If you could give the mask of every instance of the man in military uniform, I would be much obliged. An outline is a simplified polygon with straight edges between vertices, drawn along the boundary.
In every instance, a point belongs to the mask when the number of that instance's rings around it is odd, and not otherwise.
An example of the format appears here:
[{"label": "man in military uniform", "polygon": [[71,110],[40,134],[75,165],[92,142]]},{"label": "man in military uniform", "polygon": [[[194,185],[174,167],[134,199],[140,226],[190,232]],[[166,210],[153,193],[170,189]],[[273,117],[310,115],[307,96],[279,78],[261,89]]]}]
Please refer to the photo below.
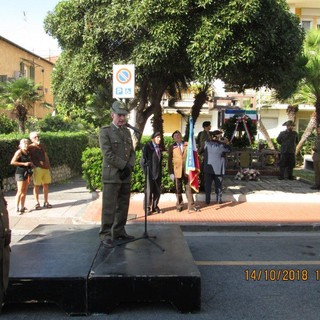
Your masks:
[{"label": "man in military uniform", "polygon": [[[3,195],[2,189],[0,188],[0,263],[1,263],[0,272],[0,312],[1,310],[3,301],[8,284],[9,270],[10,253],[11,231],[9,228],[9,221],[7,207],[7,203]],[[2,186],[2,182],[0,179],[0,187]]]},{"label": "man in military uniform", "polygon": [[277,142],[281,145],[280,158],[279,165],[280,169],[280,173],[279,180],[283,180],[285,175],[285,170],[287,169],[288,180],[294,180],[293,174],[293,170],[295,166],[295,152],[296,146],[299,141],[297,132],[293,130],[294,126],[293,121],[289,120],[282,124],[288,128],[284,131],[280,132],[277,138]]},{"label": "man in military uniform", "polygon": [[111,124],[101,128],[99,140],[103,159],[102,177],[103,187],[102,212],[101,226],[99,236],[104,246],[110,248],[114,247],[117,240],[126,239],[133,239],[134,237],[127,234],[125,228],[127,220],[130,198],[132,173],[135,161],[135,154],[131,135],[126,126],[126,116],[128,113],[124,104],[120,101],[116,101],[112,104],[111,111],[111,115],[113,120]]}]

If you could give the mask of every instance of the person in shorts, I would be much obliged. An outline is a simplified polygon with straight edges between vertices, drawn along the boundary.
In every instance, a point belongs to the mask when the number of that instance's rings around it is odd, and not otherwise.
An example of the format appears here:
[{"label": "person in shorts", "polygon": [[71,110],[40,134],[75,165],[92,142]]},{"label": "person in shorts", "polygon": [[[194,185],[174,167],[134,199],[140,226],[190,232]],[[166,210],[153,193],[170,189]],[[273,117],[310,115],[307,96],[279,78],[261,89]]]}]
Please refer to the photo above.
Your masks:
[{"label": "person in shorts", "polygon": [[52,208],[52,205],[48,202],[49,186],[51,182],[50,163],[45,144],[41,143],[40,142],[39,132],[31,132],[30,137],[31,143],[28,148],[31,159],[35,167],[33,171],[33,182],[34,186],[33,193],[36,201],[35,208],[37,210],[41,209],[39,199],[39,195],[40,187],[42,184],[43,190],[44,201],[43,208]]},{"label": "person in shorts", "polygon": [[15,178],[17,185],[17,191],[15,200],[16,204],[16,213],[21,214],[29,210],[25,206],[26,195],[27,193],[28,187],[30,183],[30,178],[32,174],[33,164],[30,157],[28,149],[29,141],[28,139],[20,139],[19,149],[15,153],[11,161],[11,165],[16,166]]}]

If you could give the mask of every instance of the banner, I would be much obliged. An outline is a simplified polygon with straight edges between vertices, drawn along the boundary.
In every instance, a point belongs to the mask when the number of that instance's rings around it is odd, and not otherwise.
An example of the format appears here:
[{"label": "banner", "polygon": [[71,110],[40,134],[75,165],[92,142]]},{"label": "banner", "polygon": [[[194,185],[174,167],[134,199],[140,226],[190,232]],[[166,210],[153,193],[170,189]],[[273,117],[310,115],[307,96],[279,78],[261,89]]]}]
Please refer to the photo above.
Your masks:
[{"label": "banner", "polygon": [[244,115],[250,118],[254,122],[252,123],[256,123],[257,119],[257,112],[254,110],[248,110],[230,109],[226,109],[224,115],[224,122],[228,121],[231,118],[236,115],[240,117],[243,117]]},{"label": "banner", "polygon": [[189,184],[192,189],[197,192],[199,192],[199,178],[198,178],[200,170],[200,166],[194,135],[194,126],[192,117],[190,117],[189,124],[189,137],[187,150],[186,165],[186,173],[188,174]]}]

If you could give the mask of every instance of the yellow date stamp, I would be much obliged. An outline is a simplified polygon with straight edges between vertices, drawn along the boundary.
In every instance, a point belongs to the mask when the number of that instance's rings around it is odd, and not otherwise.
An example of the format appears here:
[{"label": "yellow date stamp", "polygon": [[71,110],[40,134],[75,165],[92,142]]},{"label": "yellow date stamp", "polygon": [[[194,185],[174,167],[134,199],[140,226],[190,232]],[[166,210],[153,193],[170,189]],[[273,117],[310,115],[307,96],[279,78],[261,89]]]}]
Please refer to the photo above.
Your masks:
[{"label": "yellow date stamp", "polygon": [[[245,280],[248,281],[268,281],[275,282],[302,281],[308,281],[310,277],[310,272],[306,269],[248,269],[244,270]],[[320,273],[315,272],[315,276],[314,280],[319,281],[320,277]]]}]

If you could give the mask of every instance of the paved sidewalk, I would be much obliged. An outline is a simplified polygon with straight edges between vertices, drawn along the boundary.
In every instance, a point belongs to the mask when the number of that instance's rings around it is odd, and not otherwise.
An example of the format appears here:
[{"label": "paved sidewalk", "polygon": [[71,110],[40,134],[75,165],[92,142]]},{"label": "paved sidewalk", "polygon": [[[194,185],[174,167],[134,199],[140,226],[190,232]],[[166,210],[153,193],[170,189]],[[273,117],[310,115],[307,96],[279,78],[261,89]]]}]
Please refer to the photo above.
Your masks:
[{"label": "paved sidewalk", "polygon": [[[289,180],[280,181],[275,177],[262,177],[261,181],[238,181],[231,177],[226,177],[224,183],[224,203],[205,205],[203,194],[196,195],[197,203],[202,211],[189,214],[187,210],[176,212],[175,207],[175,194],[162,194],[159,206],[164,210],[164,214],[156,214],[148,217],[148,223],[177,223],[189,230],[200,228],[206,230],[225,227],[229,229],[236,228],[275,228],[280,229],[292,227],[307,228],[314,230],[320,228],[320,191],[310,190],[310,185],[300,180],[289,181]],[[22,215],[18,215],[15,211],[15,192],[9,192],[5,194],[10,215],[10,226],[13,231],[13,244],[40,224],[100,224],[101,206],[101,194],[92,194],[86,189],[84,181],[79,177],[62,184],[54,184],[50,186],[49,201],[54,207],[50,209],[32,210]],[[143,194],[133,194],[130,203],[128,223],[144,223]],[[30,210],[34,204],[32,190],[29,188],[26,205]]]}]

